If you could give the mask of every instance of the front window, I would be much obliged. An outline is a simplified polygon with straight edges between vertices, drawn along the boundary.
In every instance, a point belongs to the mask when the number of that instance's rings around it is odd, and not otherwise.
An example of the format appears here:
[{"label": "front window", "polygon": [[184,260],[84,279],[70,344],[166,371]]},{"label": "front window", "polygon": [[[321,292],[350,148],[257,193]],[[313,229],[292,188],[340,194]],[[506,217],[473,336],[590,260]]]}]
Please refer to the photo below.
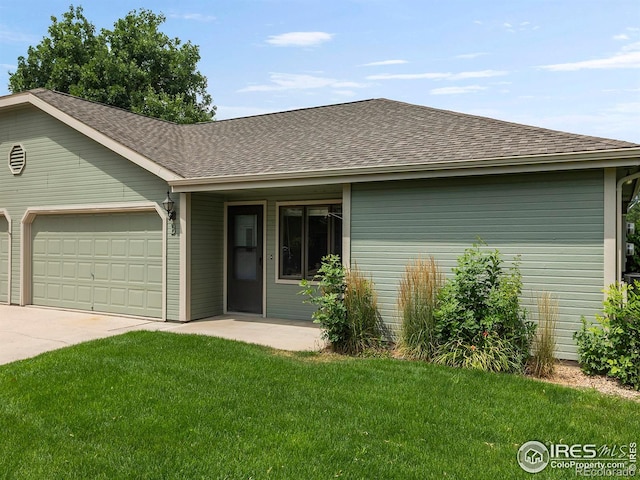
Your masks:
[{"label": "front window", "polygon": [[297,280],[305,278],[311,280],[317,273],[321,265],[322,258],[329,254],[342,254],[342,210],[341,205],[288,205],[279,207],[279,251],[280,257],[279,278]]}]

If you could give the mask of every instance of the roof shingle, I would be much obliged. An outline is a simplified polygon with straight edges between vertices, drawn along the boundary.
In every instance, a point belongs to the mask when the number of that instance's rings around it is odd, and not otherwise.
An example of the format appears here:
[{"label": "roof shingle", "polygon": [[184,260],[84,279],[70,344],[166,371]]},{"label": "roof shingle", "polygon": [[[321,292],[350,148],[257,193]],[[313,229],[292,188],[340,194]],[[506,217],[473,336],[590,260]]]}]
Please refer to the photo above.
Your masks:
[{"label": "roof shingle", "polygon": [[30,92],[56,108],[185,178],[216,177],[286,173],[364,167],[383,167],[425,165],[434,162],[449,162],[633,148],[640,146],[629,142],[574,134],[382,99],[369,100],[191,125],[180,125],[131,113],[127,111],[43,89]]}]

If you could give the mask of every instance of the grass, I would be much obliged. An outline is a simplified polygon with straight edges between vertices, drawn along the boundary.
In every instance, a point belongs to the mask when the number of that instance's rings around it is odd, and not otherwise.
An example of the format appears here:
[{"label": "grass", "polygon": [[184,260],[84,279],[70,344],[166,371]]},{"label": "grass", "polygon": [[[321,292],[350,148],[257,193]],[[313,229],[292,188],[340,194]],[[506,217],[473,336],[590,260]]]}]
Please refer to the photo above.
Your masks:
[{"label": "grass", "polygon": [[[381,358],[355,358],[314,354],[291,354],[211,337],[153,332],[132,332],[121,336],[85,343],[0,367],[0,478],[33,479],[57,478],[126,479],[235,479],[290,478],[294,479],[445,478],[531,478],[516,463],[517,448],[528,440],[565,443],[627,444],[637,440],[640,429],[640,404],[587,391],[578,391],[516,376],[462,370],[423,363]],[[546,470],[535,478],[574,478],[573,471]]]}]

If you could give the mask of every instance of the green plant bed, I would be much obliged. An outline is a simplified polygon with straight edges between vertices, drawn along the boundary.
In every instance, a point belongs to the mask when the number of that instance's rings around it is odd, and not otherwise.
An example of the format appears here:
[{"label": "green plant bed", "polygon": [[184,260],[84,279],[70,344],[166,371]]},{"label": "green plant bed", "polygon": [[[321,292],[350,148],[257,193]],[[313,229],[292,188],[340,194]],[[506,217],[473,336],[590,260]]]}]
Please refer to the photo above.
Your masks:
[{"label": "green plant bed", "polygon": [[[298,479],[431,478],[531,478],[516,463],[517,448],[527,441],[622,444],[639,440],[640,407],[638,403],[534,381],[521,377],[382,358],[358,358],[308,353],[293,354],[211,337],[153,332],[136,332],[78,345],[0,367],[0,477],[22,479],[67,478],[107,479],[284,478]],[[544,471],[535,478],[574,478],[574,472]]]}]

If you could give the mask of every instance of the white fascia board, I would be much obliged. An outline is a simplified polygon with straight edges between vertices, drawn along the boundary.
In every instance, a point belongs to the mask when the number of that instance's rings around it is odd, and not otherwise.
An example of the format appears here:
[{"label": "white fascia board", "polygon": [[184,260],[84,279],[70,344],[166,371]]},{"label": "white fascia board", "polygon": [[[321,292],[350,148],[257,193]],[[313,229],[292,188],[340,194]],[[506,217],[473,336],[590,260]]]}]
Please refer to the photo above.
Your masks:
[{"label": "white fascia board", "polygon": [[631,148],[602,151],[549,155],[443,162],[432,162],[427,164],[378,167],[352,168],[298,172],[271,173],[260,175],[241,175],[221,177],[208,177],[168,181],[174,192],[220,191],[260,188],[267,188],[355,183],[375,181],[400,180],[519,173],[531,173],[536,172],[634,166],[640,165],[640,148]]},{"label": "white fascia board", "polygon": [[0,98],[0,109],[2,108],[30,104],[55,118],[65,124],[135,164],[166,181],[178,180],[184,178],[133,150],[127,147],[65,113],[29,92],[23,93]]}]

